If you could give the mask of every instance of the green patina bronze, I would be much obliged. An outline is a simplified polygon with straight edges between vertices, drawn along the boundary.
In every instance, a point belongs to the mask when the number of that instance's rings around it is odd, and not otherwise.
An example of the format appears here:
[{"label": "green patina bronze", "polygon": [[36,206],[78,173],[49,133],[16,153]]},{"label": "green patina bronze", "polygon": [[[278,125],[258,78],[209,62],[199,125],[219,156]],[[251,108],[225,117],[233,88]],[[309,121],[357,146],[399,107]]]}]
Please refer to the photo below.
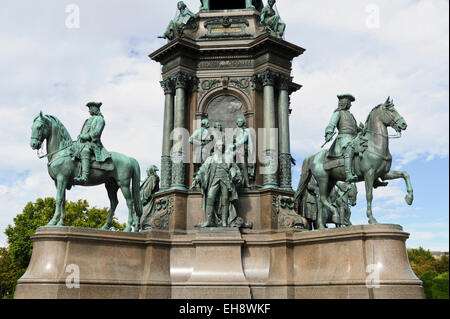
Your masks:
[{"label": "green patina bronze", "polygon": [[242,182],[242,176],[239,167],[233,162],[234,152],[225,152],[225,146],[222,141],[218,141],[215,145],[214,150],[214,154],[208,158],[200,168],[193,181],[191,189],[200,183],[203,200],[202,207],[206,216],[206,222],[200,227],[234,227],[238,218],[236,211],[235,205],[238,199],[238,194],[235,186]]},{"label": "green patina bronze", "polygon": [[214,135],[211,134],[209,130],[210,128],[210,123],[208,119],[203,119],[201,122],[201,127],[195,131],[194,131],[193,135],[189,138],[189,143],[193,145],[193,154],[194,158],[193,162],[197,169],[209,156],[211,152],[207,152],[211,150],[208,146],[214,139]]},{"label": "green patina bronze", "polygon": [[152,165],[147,170],[147,177],[140,187],[141,200],[143,207],[143,211],[141,219],[141,229],[144,230],[153,229],[149,222],[151,217],[154,215],[156,207],[154,198],[154,194],[159,191],[159,176],[157,175],[158,169],[156,166]]},{"label": "green patina bronze", "polygon": [[255,171],[254,158],[255,157],[254,150],[254,145],[252,137],[250,130],[246,125],[246,120],[243,118],[238,118],[236,122],[237,127],[233,131],[233,149],[236,153],[236,157],[235,161],[240,169],[243,177],[242,184],[243,188],[250,188],[250,180],[254,180]]},{"label": "green patina bronze", "polygon": [[358,127],[356,120],[351,112],[349,111],[351,107],[351,103],[355,101],[355,98],[349,94],[338,96],[339,102],[338,108],[334,112],[329,124],[326,129],[325,138],[327,142],[331,141],[335,134],[335,129],[338,128],[338,135],[330,149],[329,153],[329,157],[339,157],[343,156],[345,160],[346,182],[350,183],[357,180],[357,176],[353,174],[352,167],[353,167],[352,162],[354,156],[355,150],[353,143],[358,133],[362,131],[362,127]]},{"label": "green patina bronze", "polygon": [[56,203],[56,211],[48,226],[64,226],[65,212],[65,202],[66,190],[70,190],[74,185],[87,186],[105,185],[110,200],[111,208],[108,218],[102,229],[106,230],[110,229],[113,217],[118,203],[117,192],[120,188],[125,198],[129,212],[128,222],[125,231],[129,232],[134,228],[135,233],[140,230],[139,219],[142,214],[142,206],[139,193],[140,169],[138,162],[134,159],[118,153],[108,153],[101,143],[101,136],[105,123],[99,110],[101,103],[88,103],[91,114],[91,118],[87,120],[77,141],[73,142],[66,128],[55,116],[39,114],[33,121],[30,147],[35,150],[39,150],[45,140],[48,154],[40,158],[48,157],[48,173],[55,182],[57,190]]},{"label": "green patina bronze", "polygon": [[[352,167],[358,182],[364,181],[366,189],[367,209],[367,215],[370,224],[376,224],[377,222],[372,213],[373,189],[382,186],[387,186],[387,183],[382,181],[404,178],[406,184],[407,192],[405,200],[408,205],[412,205],[414,197],[413,190],[408,172],[399,171],[391,171],[392,159],[389,149],[389,140],[388,127],[392,127],[399,134],[408,128],[405,121],[395,108],[392,100],[388,98],[385,103],[379,105],[370,112],[364,128],[360,126],[356,137],[352,136],[348,140],[346,146],[351,145],[354,149],[355,156]],[[333,150],[324,150],[317,154],[309,157],[303,163],[301,178],[295,196],[296,200],[302,198],[312,177],[317,181],[319,190],[320,202],[328,211],[332,212],[332,222],[340,224],[340,217],[337,209],[327,201],[337,181],[346,181],[348,177],[348,169],[345,164],[346,160],[336,154],[329,155]],[[318,214],[317,220],[318,228],[323,230],[324,226],[322,214]],[[347,97],[341,97],[340,100],[352,100],[347,94]],[[353,123],[350,127],[355,130],[356,121],[349,121]],[[341,129],[347,128],[348,123],[345,122]],[[331,133],[327,133],[327,143],[330,139]],[[335,126],[333,121],[330,127]]]},{"label": "green patina bronze", "polygon": [[352,226],[352,224],[350,220],[351,214],[350,206],[356,206],[357,194],[358,194],[356,184],[352,183],[338,182],[332,191],[328,199],[329,203],[337,209],[339,217],[339,222],[333,222],[331,213],[321,204],[319,194],[319,188],[313,177],[311,178],[303,193],[302,197],[299,200],[298,213],[308,221],[309,229],[312,230],[318,228],[318,212],[321,212],[324,225],[325,228],[327,224],[334,223],[336,228]]},{"label": "green patina bronze", "polygon": [[188,9],[186,5],[183,1],[179,1],[177,5],[179,12],[178,16],[175,20],[171,20],[165,32],[162,36],[159,36],[159,38],[164,38],[170,40],[172,40],[182,35],[184,29],[192,20],[198,17]]},{"label": "green patina bronze", "polygon": [[267,31],[272,35],[279,38],[282,38],[284,34],[286,28],[286,24],[282,22],[280,16],[275,12],[274,6],[277,0],[268,0],[268,5],[265,6],[261,12],[261,17],[260,21],[262,25],[266,27]]}]

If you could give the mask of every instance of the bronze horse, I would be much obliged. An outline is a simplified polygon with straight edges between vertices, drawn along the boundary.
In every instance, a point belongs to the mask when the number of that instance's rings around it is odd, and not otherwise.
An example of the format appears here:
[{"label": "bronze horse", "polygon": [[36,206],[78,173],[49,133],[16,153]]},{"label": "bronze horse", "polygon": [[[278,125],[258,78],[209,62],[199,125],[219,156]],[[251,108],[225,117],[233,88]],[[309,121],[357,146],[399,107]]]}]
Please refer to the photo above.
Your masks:
[{"label": "bronze horse", "polygon": [[[71,146],[73,142],[67,130],[64,126],[56,117],[48,115],[43,115],[42,112],[33,120],[31,140],[30,145],[32,149],[39,150],[46,139],[47,150],[48,154],[43,157],[48,157],[48,173],[55,182],[57,190],[55,214],[47,226],[63,226],[65,217],[65,200],[66,190],[70,190],[72,186],[77,184],[73,181],[77,171],[77,162],[72,157]],[[139,219],[142,214],[142,207],[139,188],[140,186],[140,168],[138,162],[134,159],[118,153],[111,153],[113,168],[106,171],[98,168],[91,168],[87,185],[81,186],[93,186],[105,184],[110,201],[110,213],[107,220],[102,229],[106,230],[110,229],[113,217],[118,204],[117,191],[120,188],[125,198],[129,212],[128,222],[125,231],[130,232],[133,226],[136,233],[140,231]]]},{"label": "bronze horse", "polygon": [[[406,184],[407,192],[405,200],[408,205],[412,205],[414,197],[409,174],[403,171],[391,171],[392,159],[389,149],[389,140],[388,127],[392,127],[398,134],[407,129],[407,124],[404,119],[398,112],[395,107],[392,100],[389,97],[386,102],[375,107],[368,116],[364,130],[362,134],[368,141],[368,146],[361,156],[356,156],[354,162],[354,170],[358,178],[358,182],[365,182],[367,205],[367,215],[370,224],[376,224],[377,220],[372,215],[373,188],[380,186],[387,186],[387,183],[383,183],[379,179],[384,181],[403,178]],[[317,154],[309,157],[304,160],[302,168],[302,173],[298,188],[295,195],[296,202],[301,196],[313,175],[318,184],[321,204],[333,214],[333,216],[338,216],[336,208],[329,203],[328,199],[331,192],[335,186],[337,181],[345,181],[346,175],[342,165],[337,167],[326,169],[325,164],[329,161],[327,158],[328,150],[323,150]],[[325,228],[323,221],[322,214],[318,214],[318,218],[317,222],[320,230]]]}]

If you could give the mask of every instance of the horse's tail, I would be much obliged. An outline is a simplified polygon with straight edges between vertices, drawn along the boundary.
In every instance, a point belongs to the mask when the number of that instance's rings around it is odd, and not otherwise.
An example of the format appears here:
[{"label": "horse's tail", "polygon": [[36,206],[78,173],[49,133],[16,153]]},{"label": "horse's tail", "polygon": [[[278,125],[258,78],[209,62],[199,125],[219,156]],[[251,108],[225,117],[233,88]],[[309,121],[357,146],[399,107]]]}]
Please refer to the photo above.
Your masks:
[{"label": "horse's tail", "polygon": [[304,192],[312,176],[311,167],[312,162],[314,158],[314,156],[310,156],[304,160],[302,167],[302,171],[300,180],[296,191],[294,196],[296,202],[303,197]]},{"label": "horse's tail", "polygon": [[141,217],[143,212],[143,211],[141,199],[140,194],[140,177],[141,179],[140,168],[139,163],[133,158],[131,158],[132,167],[133,171],[132,182],[132,196],[133,198],[135,211],[140,220]]}]

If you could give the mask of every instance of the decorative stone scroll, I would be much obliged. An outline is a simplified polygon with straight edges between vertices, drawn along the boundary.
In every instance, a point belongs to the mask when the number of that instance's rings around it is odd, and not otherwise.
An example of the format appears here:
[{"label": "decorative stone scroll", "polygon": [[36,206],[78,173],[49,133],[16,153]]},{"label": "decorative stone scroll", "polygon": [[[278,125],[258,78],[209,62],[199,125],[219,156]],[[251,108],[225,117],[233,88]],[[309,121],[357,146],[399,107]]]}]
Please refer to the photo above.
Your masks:
[{"label": "decorative stone scroll", "polygon": [[156,205],[154,214],[150,218],[148,222],[150,229],[165,230],[169,230],[169,219],[170,215],[174,212],[174,197],[164,197],[156,200],[155,205]]},{"label": "decorative stone scroll", "polygon": [[272,200],[272,218],[277,220],[278,224],[278,229],[308,229],[308,223],[306,219],[296,213],[294,199],[291,197],[279,195],[273,195]]},{"label": "decorative stone scroll", "polygon": [[225,89],[229,87],[235,88],[243,93],[251,100],[252,96],[251,95],[251,77],[246,77],[242,78],[222,78],[206,79],[201,81],[198,92],[199,92],[199,100],[210,91],[215,88],[222,86]]}]

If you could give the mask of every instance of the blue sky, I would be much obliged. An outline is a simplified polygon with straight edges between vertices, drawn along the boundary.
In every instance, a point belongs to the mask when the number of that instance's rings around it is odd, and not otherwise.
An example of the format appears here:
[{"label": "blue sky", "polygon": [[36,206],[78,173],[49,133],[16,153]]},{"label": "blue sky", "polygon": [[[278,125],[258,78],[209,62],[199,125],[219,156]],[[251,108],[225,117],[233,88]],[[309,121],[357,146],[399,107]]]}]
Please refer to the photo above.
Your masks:
[{"label": "blue sky", "polygon": [[[398,111],[404,116],[409,126],[402,139],[391,141],[391,151],[394,156],[393,168],[408,171],[411,176],[415,192],[415,202],[411,208],[404,203],[405,187],[403,181],[393,181],[388,188],[375,190],[374,215],[380,222],[401,224],[411,236],[407,243],[408,248],[421,246],[434,250],[448,250],[449,95],[448,72],[449,67],[448,12],[449,2],[444,0],[370,0],[315,1],[299,0],[278,0],[277,5],[282,19],[287,23],[286,40],[308,49],[304,55],[294,60],[293,73],[296,82],[303,85],[303,89],[292,97],[291,141],[293,153],[299,164],[293,171],[295,187],[303,158],[318,151],[323,141],[324,130],[337,103],[336,94],[352,93],[357,99],[352,109],[358,121],[364,121],[371,109],[389,96],[393,97]],[[28,202],[40,197],[55,196],[54,186],[46,170],[46,162],[38,159],[29,146],[31,122],[40,110],[59,117],[75,139],[88,113],[84,105],[90,100],[101,100],[107,124],[102,141],[109,150],[118,151],[137,158],[144,172],[147,165],[160,163],[163,102],[164,96],[159,84],[160,66],[148,58],[148,54],[165,44],[165,40],[157,39],[176,12],[176,1],[136,0],[76,0],[69,2],[50,0],[39,2],[20,0],[3,0],[0,15],[0,137],[0,245],[7,244],[3,231]],[[103,186],[87,189],[79,187],[68,193],[68,200],[87,199],[93,206],[102,207],[109,205]],[[358,206],[353,211],[353,224],[366,223],[364,189],[360,185]],[[66,24],[69,14],[66,10],[70,2],[79,8],[80,28],[67,28]],[[121,199],[117,216],[121,222],[126,222],[126,207]],[[196,13],[199,4],[198,0],[186,0],[186,4]]]}]

